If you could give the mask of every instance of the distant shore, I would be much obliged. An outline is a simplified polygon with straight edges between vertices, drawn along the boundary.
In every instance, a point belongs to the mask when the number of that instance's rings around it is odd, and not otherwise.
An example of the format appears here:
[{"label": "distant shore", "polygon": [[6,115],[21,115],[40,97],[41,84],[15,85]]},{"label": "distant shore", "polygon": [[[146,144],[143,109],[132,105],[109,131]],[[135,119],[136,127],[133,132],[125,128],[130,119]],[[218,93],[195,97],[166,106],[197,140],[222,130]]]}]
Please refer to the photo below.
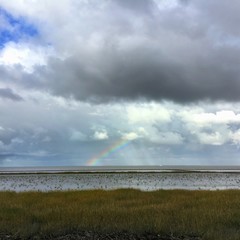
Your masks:
[{"label": "distant shore", "polygon": [[173,165],[165,165],[161,166],[66,166],[62,167],[57,166],[53,167],[0,167],[0,174],[79,174],[84,173],[88,174],[95,173],[145,173],[143,172],[150,173],[166,173],[173,172],[180,173],[195,172],[193,173],[202,172],[219,172],[236,173],[240,173],[240,166],[204,166],[198,165],[194,166],[186,165],[179,166]]}]

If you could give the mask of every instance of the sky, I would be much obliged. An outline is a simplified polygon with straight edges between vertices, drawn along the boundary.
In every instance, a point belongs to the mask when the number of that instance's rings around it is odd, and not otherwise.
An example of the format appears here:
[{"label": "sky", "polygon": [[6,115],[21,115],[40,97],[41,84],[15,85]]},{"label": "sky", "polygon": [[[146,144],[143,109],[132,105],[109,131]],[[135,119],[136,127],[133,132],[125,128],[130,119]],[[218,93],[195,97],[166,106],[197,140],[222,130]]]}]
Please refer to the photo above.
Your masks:
[{"label": "sky", "polygon": [[240,14],[240,1],[232,0],[230,4],[224,0],[52,0],[0,0],[0,167],[110,165],[240,165]]}]

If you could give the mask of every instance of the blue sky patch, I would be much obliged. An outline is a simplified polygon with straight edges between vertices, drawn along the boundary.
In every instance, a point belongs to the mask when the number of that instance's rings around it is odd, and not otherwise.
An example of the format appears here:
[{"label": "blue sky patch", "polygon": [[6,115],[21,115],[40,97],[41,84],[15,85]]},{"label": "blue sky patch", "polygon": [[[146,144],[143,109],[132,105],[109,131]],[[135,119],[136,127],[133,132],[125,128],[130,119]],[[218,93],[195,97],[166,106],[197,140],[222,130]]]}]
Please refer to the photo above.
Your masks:
[{"label": "blue sky patch", "polygon": [[0,16],[4,19],[6,23],[5,27],[0,28],[0,45],[1,49],[6,43],[11,42],[19,42],[22,38],[31,37],[36,37],[39,33],[37,29],[34,25],[30,23],[23,17],[15,17],[5,10],[1,8],[0,9]]}]

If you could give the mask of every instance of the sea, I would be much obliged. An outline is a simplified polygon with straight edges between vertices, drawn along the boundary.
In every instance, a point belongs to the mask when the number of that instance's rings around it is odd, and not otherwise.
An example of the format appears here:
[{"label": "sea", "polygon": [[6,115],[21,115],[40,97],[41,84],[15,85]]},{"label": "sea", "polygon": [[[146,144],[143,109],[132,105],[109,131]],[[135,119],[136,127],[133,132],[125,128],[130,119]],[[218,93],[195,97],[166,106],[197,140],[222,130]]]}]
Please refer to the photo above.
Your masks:
[{"label": "sea", "polygon": [[153,191],[163,189],[205,190],[215,190],[240,189],[240,166],[101,166],[97,167],[89,166],[85,166],[73,167],[68,167],[15,167],[8,168],[4,167],[0,168],[0,191],[13,191],[17,192],[30,191],[43,191],[84,190],[102,189],[107,190],[120,189],[124,188],[137,189],[144,191]]}]

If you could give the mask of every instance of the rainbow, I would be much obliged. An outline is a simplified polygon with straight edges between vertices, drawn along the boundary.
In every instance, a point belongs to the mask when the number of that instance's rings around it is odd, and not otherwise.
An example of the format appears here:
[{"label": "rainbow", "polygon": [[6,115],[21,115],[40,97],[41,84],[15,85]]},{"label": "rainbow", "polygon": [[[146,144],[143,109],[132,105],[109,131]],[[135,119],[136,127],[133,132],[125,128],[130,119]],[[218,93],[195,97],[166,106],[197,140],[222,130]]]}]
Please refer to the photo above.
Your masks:
[{"label": "rainbow", "polygon": [[111,154],[112,153],[121,149],[128,145],[131,141],[132,140],[120,139],[112,144],[112,145],[107,147],[107,148],[102,151],[97,155],[87,161],[86,165],[89,166],[93,166],[98,165],[101,159]]}]

